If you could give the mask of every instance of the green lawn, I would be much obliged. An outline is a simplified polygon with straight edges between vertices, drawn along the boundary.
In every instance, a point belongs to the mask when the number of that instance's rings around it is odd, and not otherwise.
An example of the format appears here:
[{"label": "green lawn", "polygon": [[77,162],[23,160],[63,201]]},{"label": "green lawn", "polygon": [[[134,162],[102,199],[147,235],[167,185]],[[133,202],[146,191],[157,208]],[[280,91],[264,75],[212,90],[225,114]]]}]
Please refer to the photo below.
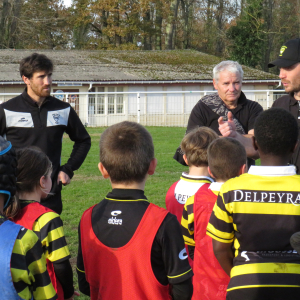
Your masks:
[{"label": "green lawn", "polygon": [[[92,147],[84,163],[78,171],[76,171],[70,185],[64,187],[62,192],[63,204],[63,212],[61,216],[63,220],[65,233],[71,254],[71,263],[73,267],[75,287],[78,291],[76,270],[75,272],[78,241],[77,230],[79,221],[84,210],[97,203],[102,200],[111,189],[109,181],[103,179],[98,169],[99,157],[99,140],[101,134],[106,128],[88,128],[92,141]],[[172,158],[176,149],[179,145],[185,133],[185,128],[155,127],[149,127],[147,128],[152,135],[155,148],[155,155],[158,161],[156,172],[153,176],[150,176],[146,184],[145,193],[150,201],[160,206],[165,207],[165,195],[171,184],[179,179],[182,171],[187,171],[187,167],[183,167]],[[67,160],[71,152],[73,144],[66,135],[63,142],[62,163]],[[76,299],[89,299],[89,297],[81,296]]]}]

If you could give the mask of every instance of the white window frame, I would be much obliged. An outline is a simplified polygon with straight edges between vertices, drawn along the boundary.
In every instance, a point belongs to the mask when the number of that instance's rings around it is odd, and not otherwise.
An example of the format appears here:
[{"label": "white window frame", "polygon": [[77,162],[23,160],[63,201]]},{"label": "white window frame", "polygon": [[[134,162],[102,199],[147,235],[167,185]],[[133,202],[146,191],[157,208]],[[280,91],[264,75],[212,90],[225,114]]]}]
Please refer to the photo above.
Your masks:
[{"label": "white window frame", "polygon": [[[104,93],[106,94],[101,94],[90,95],[89,98],[89,106],[90,108],[92,103],[94,108],[92,113],[89,108],[89,114],[92,115],[124,115],[125,113],[125,99],[124,94],[107,94],[109,92],[122,92],[124,91],[124,87],[120,86],[109,86],[105,87],[96,87],[94,91]],[[94,99],[93,103],[90,102],[90,99]],[[99,106],[100,102],[101,100],[101,106]],[[121,97],[121,101],[117,101],[120,99]],[[101,110],[98,108],[101,107]]]}]

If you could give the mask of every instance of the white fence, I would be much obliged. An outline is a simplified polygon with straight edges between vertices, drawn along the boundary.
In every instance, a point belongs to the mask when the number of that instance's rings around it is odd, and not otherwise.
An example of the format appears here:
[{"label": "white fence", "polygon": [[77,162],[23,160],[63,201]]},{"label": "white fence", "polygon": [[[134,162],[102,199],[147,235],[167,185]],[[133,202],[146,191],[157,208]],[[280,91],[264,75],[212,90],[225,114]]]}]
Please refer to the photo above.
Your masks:
[{"label": "white fence", "polygon": [[[125,120],[134,121],[146,126],[169,126],[186,127],[191,110],[201,97],[210,93],[214,93],[215,91],[162,91],[158,92],[125,92],[95,93],[55,93],[55,97],[70,103],[76,111],[84,125],[89,126],[108,126]],[[284,90],[243,90],[247,98],[261,104],[264,109],[270,108],[275,100],[285,94]],[[0,93],[0,101],[3,102],[17,95],[10,93]]]}]

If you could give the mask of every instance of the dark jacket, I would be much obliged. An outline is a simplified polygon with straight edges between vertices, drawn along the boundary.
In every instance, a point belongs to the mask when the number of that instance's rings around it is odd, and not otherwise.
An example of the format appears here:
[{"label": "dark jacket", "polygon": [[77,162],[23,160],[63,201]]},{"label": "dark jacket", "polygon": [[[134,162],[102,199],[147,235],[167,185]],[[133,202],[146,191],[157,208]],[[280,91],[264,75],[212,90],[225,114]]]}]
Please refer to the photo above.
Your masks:
[{"label": "dark jacket", "polygon": [[[288,94],[290,95],[286,95],[279,98],[273,103],[272,107],[277,107],[282,108],[288,111],[294,116],[297,121],[299,130],[299,137],[297,138],[300,138],[300,127],[299,110],[300,106],[299,105],[300,101],[297,101],[293,96],[293,94]],[[294,153],[290,162],[292,164],[296,166],[297,170],[297,174],[300,174],[300,143],[298,143],[298,145]]]},{"label": "dark jacket", "polygon": [[[192,130],[197,127],[205,126],[210,128],[216,132],[217,134],[221,136],[219,129],[218,119],[221,116],[213,111],[205,104],[200,99],[194,107],[191,112],[188,122],[186,133],[190,132]],[[258,103],[252,100],[248,100],[243,92],[242,92],[238,100],[237,107],[234,109],[230,110],[242,126],[246,134],[251,130],[254,129],[254,125],[256,117],[260,114],[263,110],[262,106]],[[186,165],[182,156],[183,154],[179,146],[173,158],[183,165]]]},{"label": "dark jacket", "polygon": [[[38,147],[47,154],[53,165],[52,180],[52,188],[51,192],[56,194],[47,198],[44,204],[55,211],[60,214],[62,210],[61,193],[61,184],[57,185],[57,178],[59,171],[64,171],[71,179],[75,171],[81,166],[90,148],[91,144],[90,137],[73,108],[69,104],[50,96],[45,99],[42,105],[38,107],[37,103],[29,97],[25,88],[22,94],[0,105],[0,134],[10,141],[16,149],[30,146],[34,146]],[[74,143],[73,150],[66,164],[60,165],[61,159],[62,141],[65,131]]]}]

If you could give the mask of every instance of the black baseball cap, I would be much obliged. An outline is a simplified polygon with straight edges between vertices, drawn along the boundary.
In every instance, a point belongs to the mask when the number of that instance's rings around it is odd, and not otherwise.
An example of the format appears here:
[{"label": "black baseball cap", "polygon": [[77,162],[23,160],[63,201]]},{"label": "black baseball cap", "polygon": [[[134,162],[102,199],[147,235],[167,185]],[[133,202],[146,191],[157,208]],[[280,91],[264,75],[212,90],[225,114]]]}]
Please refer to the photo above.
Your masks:
[{"label": "black baseball cap", "polygon": [[289,67],[299,62],[300,62],[300,39],[296,38],[288,41],[281,47],[279,55],[277,59],[269,63],[268,66],[270,68],[275,66],[282,67]]}]

